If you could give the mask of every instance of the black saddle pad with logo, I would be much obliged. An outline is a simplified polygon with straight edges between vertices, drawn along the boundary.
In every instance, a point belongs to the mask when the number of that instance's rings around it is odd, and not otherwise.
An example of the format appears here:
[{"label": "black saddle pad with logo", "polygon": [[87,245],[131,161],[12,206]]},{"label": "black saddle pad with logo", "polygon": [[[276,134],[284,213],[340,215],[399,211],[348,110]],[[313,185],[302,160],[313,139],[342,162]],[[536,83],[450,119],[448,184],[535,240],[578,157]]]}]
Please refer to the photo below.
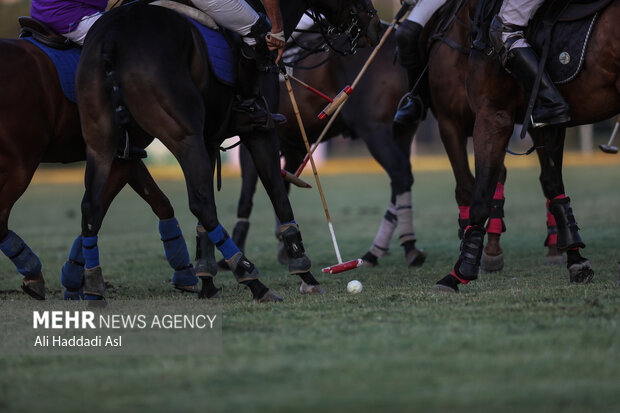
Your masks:
[{"label": "black saddle pad with logo", "polygon": [[548,2],[548,8],[541,8],[528,28],[526,36],[534,48],[542,55],[544,42],[548,31],[545,30],[545,24],[549,24],[549,18],[553,22],[550,39],[549,51],[546,63],[546,70],[555,84],[565,84],[576,78],[581,70],[586,56],[588,44],[593,32],[598,18],[603,9],[613,0],[574,0],[569,2],[555,1]]}]

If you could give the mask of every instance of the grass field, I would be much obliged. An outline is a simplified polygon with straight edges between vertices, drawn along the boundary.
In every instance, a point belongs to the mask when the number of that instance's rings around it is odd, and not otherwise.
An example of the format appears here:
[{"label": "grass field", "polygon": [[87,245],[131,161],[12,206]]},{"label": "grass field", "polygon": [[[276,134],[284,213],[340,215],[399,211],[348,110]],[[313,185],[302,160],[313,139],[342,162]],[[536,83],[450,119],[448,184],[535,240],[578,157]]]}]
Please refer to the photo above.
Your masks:
[{"label": "grass field", "polygon": [[[620,411],[620,289],[618,285],[620,178],[620,166],[570,167],[565,172],[567,187],[587,248],[584,252],[597,272],[591,285],[569,285],[566,268],[544,266],[545,215],[543,198],[535,169],[511,170],[506,188],[505,270],[497,274],[486,274],[456,295],[439,295],[432,292],[433,283],[449,271],[457,256],[458,242],[452,175],[448,172],[417,172],[414,193],[415,222],[420,246],[429,254],[423,268],[406,270],[401,249],[393,242],[391,254],[375,269],[362,269],[334,276],[319,275],[319,268],[336,262],[319,198],[315,190],[294,190],[293,204],[315,271],[328,292],[325,296],[299,296],[298,281],[276,262],[273,216],[262,188],[257,196],[246,254],[260,267],[263,281],[286,299],[282,304],[252,305],[249,292],[237,286],[229,273],[219,273],[215,282],[223,287],[223,351],[221,355],[198,357],[132,357],[110,356],[56,357],[0,357],[0,412],[71,411],[315,411],[344,412],[399,411],[516,411],[603,412]],[[157,219],[137,196],[125,190],[110,210],[98,242],[105,277],[113,286],[109,298],[179,298],[169,285],[171,273],[165,261],[157,228]],[[51,300],[60,298],[59,270],[79,227],[80,184],[32,186],[17,204],[9,225],[42,257]],[[384,174],[324,176],[323,183],[343,258],[355,259],[368,249],[388,201],[389,185]],[[172,199],[187,240],[193,251],[195,221],[188,212],[184,183],[167,181],[161,186]],[[231,231],[239,186],[238,179],[225,179],[222,192],[217,195],[221,221]],[[3,257],[0,261],[0,299],[26,299],[18,290],[20,279],[9,260]],[[360,279],[365,287],[360,295],[348,295],[344,288],[350,279]]]}]

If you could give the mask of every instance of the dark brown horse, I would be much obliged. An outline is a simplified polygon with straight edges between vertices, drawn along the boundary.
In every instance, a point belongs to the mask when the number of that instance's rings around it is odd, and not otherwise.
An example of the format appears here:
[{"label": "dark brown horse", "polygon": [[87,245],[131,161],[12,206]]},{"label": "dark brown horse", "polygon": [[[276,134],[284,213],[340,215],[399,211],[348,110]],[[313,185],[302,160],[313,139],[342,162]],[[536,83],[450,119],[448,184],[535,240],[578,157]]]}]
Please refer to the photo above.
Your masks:
[{"label": "dark brown horse", "polygon": [[[542,143],[544,147],[539,153],[541,164],[541,182],[545,196],[550,200],[550,210],[558,222],[558,248],[567,251],[569,273],[571,282],[589,282],[593,275],[593,271],[588,260],[580,255],[578,248],[583,246],[571,208],[569,198],[565,197],[561,171],[565,127],[601,121],[620,112],[620,28],[617,24],[620,14],[620,1],[612,1],[600,14],[589,43],[583,69],[575,79],[559,88],[571,107],[571,122],[558,128],[545,128],[533,131],[533,139]],[[437,285],[438,290],[456,291],[460,282],[464,283],[477,278],[485,231],[483,226],[488,217],[496,183],[501,172],[507,143],[512,133],[515,122],[520,120],[524,114],[528,96],[514,79],[484,53],[474,50],[469,57],[466,79],[468,100],[476,115],[474,126],[474,144],[476,164],[476,176],[470,211],[470,225],[465,232],[460,256],[451,274],[440,280]],[[477,1],[469,1],[458,15],[461,21],[466,22],[473,18]],[[455,25],[449,35],[455,38],[466,38],[469,25]]]},{"label": "dark brown horse", "polygon": [[[212,282],[216,270],[213,252],[213,243],[228,261],[238,282],[249,287],[256,301],[277,301],[282,300],[258,280],[258,270],[239,250],[218,221],[213,191],[213,180],[215,161],[221,142],[230,135],[228,122],[234,90],[216,79],[210,70],[206,48],[195,26],[183,16],[169,10],[140,3],[131,4],[112,10],[100,18],[89,33],[78,70],[77,87],[83,134],[87,144],[86,191],[82,202],[85,266],[85,291],[96,297],[103,297],[104,284],[98,257],[97,236],[102,220],[102,197],[121,131],[114,115],[115,108],[122,108],[131,114],[127,129],[134,145],[142,147],[151,142],[136,133],[141,130],[150,136],[157,136],[178,160],[185,175],[188,191],[190,209],[200,222],[201,253],[208,255],[202,285],[208,296],[218,291]],[[311,263],[306,254],[280,174],[277,138],[274,131],[241,136],[250,152],[282,226],[280,231],[287,245],[290,273],[301,276],[304,292],[321,292],[322,288],[310,272]],[[286,35],[290,34],[306,9],[312,8],[338,27],[359,27],[361,37],[372,34],[376,43],[375,25],[379,22],[369,0],[288,0],[281,3]],[[266,74],[262,79],[263,92],[273,108],[277,108],[277,74]]]},{"label": "dark brown horse", "polygon": [[[3,251],[14,263],[20,273],[24,276],[23,289],[34,298],[42,299],[45,295],[44,283],[39,259],[19,236],[8,229],[8,221],[12,207],[27,188],[35,171],[41,162],[66,163],[86,160],[85,146],[81,133],[77,106],[63,95],[54,64],[43,51],[28,41],[13,39],[1,39],[0,44],[0,77],[3,81],[0,97],[0,198],[0,245]],[[109,180],[103,196],[103,212],[105,213],[112,200],[127,183],[148,203],[160,220],[174,220],[174,211],[169,201],[156,185],[142,161],[138,160],[125,161],[117,159],[113,163]],[[75,297],[81,288],[80,272],[83,272],[83,260],[80,253],[69,256],[70,262],[63,269],[63,285],[70,290],[68,296]]]}]

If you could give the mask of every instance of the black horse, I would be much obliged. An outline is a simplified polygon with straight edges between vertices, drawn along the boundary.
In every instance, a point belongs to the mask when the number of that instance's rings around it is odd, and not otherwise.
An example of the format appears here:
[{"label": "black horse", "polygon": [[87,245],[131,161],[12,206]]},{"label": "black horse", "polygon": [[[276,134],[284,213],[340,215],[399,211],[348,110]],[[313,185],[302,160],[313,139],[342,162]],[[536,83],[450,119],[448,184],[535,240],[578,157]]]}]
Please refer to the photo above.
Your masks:
[{"label": "black horse", "polygon": [[[125,128],[134,146],[145,147],[151,139],[143,139],[142,131],[151,136],[157,136],[179,161],[187,183],[190,209],[200,222],[198,229],[201,246],[201,259],[198,263],[197,274],[203,279],[203,293],[209,298],[219,291],[212,282],[216,271],[213,246],[218,246],[239,282],[249,286],[256,301],[277,301],[282,300],[258,280],[258,270],[239,250],[218,221],[213,191],[214,169],[220,143],[235,132],[229,130],[229,118],[234,89],[218,81],[211,72],[206,47],[196,27],[186,18],[170,10],[138,2],[110,11],[95,24],[87,37],[77,75],[78,100],[84,137],[87,145],[86,189],[82,204],[82,228],[86,266],[84,291],[95,298],[102,297],[105,289],[97,252],[97,236],[102,220],[101,199],[122,129],[115,114],[116,109],[130,113]],[[240,136],[250,152],[281,224],[280,228],[289,256],[289,271],[302,277],[302,292],[322,292],[322,288],[310,272],[311,263],[305,252],[280,173],[278,142],[274,131]],[[305,11],[309,8],[338,27],[345,27],[349,31],[356,29],[372,43],[377,41],[378,18],[369,0],[290,0],[282,2],[282,13],[285,25],[285,35],[289,35]],[[265,74],[262,78],[263,92],[273,110],[277,108],[277,74]],[[191,275],[175,281],[182,283],[193,282]]]},{"label": "black horse", "polygon": [[[411,189],[414,180],[410,162],[410,149],[416,125],[392,137],[392,120],[399,99],[407,90],[407,82],[404,72],[394,64],[395,37],[392,33],[388,38],[372,64],[327,135],[326,140],[341,134],[349,137],[362,139],[371,153],[390,177],[391,195],[388,208],[371,248],[363,257],[365,265],[373,266],[386,254],[394,231],[398,228],[400,244],[404,247],[406,264],[410,267],[422,265],[426,257],[423,251],[415,247],[416,239],[413,224]],[[359,50],[355,56],[343,56],[333,52],[327,53],[310,53],[321,49],[324,42],[315,26],[294,34],[295,42],[290,42],[284,55],[286,63],[294,67],[313,68],[312,70],[294,69],[294,75],[301,80],[320,89],[329,96],[336,96],[344,86],[351,83],[371,53],[369,48]],[[249,218],[258,177],[251,158],[244,146],[239,149],[243,183],[237,211],[237,220],[232,238],[240,248],[244,247],[249,228]],[[323,99],[295,83],[293,87],[308,136],[312,142],[316,140],[327,122],[318,119],[317,115],[326,104]],[[285,160],[285,170],[296,171],[307,153],[296,121],[277,127],[282,155]],[[280,111],[290,119],[295,116],[286,90],[282,87]],[[277,258],[284,264],[288,263],[284,243],[280,240]],[[226,268],[225,263],[220,261],[220,268]]]}]

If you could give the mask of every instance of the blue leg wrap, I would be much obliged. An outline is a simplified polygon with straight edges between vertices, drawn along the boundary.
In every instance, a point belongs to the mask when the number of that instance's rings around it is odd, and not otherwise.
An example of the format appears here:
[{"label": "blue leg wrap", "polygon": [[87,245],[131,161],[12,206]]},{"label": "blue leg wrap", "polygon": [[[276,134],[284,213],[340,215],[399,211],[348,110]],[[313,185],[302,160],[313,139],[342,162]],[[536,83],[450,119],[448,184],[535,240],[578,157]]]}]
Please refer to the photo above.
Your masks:
[{"label": "blue leg wrap", "polygon": [[159,229],[165,252],[166,258],[171,267],[177,271],[182,270],[190,266],[190,259],[187,247],[177,220],[175,217],[167,220],[161,220],[159,223]]},{"label": "blue leg wrap", "polygon": [[[85,262],[82,250],[82,237],[78,236],[75,240],[72,246],[67,260],[63,266],[61,272],[61,283],[66,288],[65,295],[65,300],[81,299],[78,297],[80,296],[84,278],[84,268]],[[77,299],[73,297],[77,295]]]},{"label": "blue leg wrap", "polygon": [[175,271],[172,280],[172,284],[178,286],[186,287],[195,285],[199,283],[199,278],[195,274],[193,267],[190,267],[183,269]]},{"label": "blue leg wrap", "polygon": [[232,257],[237,253],[240,252],[239,248],[237,247],[224,229],[221,224],[216,227],[216,229],[208,233],[209,237],[223,255],[226,260],[230,259]]},{"label": "blue leg wrap", "polygon": [[18,272],[27,278],[33,278],[37,276],[41,273],[41,263],[38,257],[17,234],[10,230],[6,237],[0,244],[0,249],[14,264]]},{"label": "blue leg wrap", "polygon": [[91,269],[96,267],[100,265],[99,260],[99,253],[97,244],[98,236],[91,237],[82,237],[82,250],[85,261],[85,268]]}]

